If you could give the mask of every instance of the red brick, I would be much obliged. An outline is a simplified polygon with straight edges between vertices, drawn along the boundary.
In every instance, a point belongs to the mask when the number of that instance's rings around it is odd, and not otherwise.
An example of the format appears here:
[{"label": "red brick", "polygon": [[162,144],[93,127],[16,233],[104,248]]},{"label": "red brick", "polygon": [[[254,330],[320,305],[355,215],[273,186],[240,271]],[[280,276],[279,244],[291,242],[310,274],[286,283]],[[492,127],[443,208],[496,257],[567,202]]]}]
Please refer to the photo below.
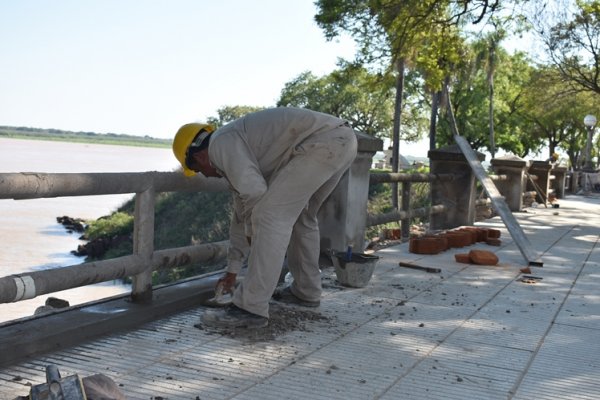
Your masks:
[{"label": "red brick", "polygon": [[453,248],[457,248],[467,246],[472,244],[471,234],[467,232],[452,231],[448,231],[445,235],[447,239],[449,247]]},{"label": "red brick", "polygon": [[438,236],[426,236],[422,237],[412,238],[409,244],[409,252],[417,254],[437,254],[445,250],[447,245],[446,239]]},{"label": "red brick", "polygon": [[496,239],[500,238],[501,234],[501,231],[496,229],[491,228],[487,228],[488,232],[488,238],[492,238]]},{"label": "red brick", "polygon": [[497,256],[493,253],[489,251],[483,250],[472,250],[469,252],[469,256],[472,262],[479,265],[496,265],[499,261]]},{"label": "red brick", "polygon": [[476,231],[467,227],[465,227],[463,228],[458,229],[455,231],[466,233],[468,234],[470,238],[470,243],[468,244],[473,244],[477,242],[478,235]]},{"label": "red brick", "polygon": [[493,246],[499,246],[501,245],[501,241],[500,239],[492,238],[488,238],[486,241],[487,244]]},{"label": "red brick", "polygon": [[459,253],[454,255],[455,259],[455,261],[461,263],[465,263],[470,264],[471,262],[470,257],[468,253]]}]

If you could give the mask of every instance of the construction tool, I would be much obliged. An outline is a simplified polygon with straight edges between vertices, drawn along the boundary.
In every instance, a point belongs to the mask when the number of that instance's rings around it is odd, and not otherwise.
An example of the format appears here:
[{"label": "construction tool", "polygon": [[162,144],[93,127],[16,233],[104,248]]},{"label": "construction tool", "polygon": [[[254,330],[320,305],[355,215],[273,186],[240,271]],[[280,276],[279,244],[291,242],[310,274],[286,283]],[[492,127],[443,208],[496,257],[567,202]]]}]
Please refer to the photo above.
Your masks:
[{"label": "construction tool", "polygon": [[203,301],[202,304],[209,307],[224,307],[232,303],[232,294],[228,293],[224,294],[223,291],[224,289],[222,285],[217,285],[215,291],[215,295],[207,300]]},{"label": "construction tool", "polygon": [[487,175],[475,153],[465,138],[460,136],[452,109],[448,88],[445,84],[444,89],[447,101],[447,111],[450,121],[450,125],[455,141],[468,162],[475,176],[479,180],[492,203],[494,208],[505,224],[513,239],[529,266],[542,267],[543,265],[540,254],[533,249],[531,244],[500,193],[492,180]]},{"label": "construction tool", "polygon": [[33,386],[30,391],[30,400],[86,400],[85,392],[82,381],[77,374],[62,378],[56,365],[51,364],[46,367],[46,383]]},{"label": "construction tool", "polygon": [[399,262],[399,266],[408,268],[413,269],[420,270],[424,271],[428,273],[440,273],[441,269],[439,268],[427,267],[414,264],[410,263],[402,262],[403,261]]}]

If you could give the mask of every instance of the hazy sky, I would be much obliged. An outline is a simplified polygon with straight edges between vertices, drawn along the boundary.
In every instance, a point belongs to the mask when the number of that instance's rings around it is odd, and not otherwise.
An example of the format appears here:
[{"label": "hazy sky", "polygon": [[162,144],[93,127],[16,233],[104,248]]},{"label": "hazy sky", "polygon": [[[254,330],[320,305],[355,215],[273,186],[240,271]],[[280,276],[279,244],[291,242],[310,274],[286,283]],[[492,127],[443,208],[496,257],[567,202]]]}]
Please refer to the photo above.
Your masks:
[{"label": "hazy sky", "polygon": [[227,105],[274,106],[284,84],[307,69],[320,76],[335,69],[338,57],[353,58],[354,48],[351,38],[338,42],[327,42],[313,19],[316,9],[312,0],[0,0],[0,125],[20,126],[106,133],[110,132],[170,138],[181,124],[215,115],[218,108]]}]

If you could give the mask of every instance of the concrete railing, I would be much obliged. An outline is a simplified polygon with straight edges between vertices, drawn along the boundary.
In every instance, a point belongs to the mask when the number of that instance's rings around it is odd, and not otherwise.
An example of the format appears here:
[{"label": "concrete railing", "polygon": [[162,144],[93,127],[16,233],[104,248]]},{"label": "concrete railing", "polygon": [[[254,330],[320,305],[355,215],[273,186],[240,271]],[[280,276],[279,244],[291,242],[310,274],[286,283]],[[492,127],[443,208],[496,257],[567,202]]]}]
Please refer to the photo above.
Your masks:
[{"label": "concrete railing", "polygon": [[[131,276],[133,277],[131,300],[137,303],[146,303],[152,300],[152,273],[156,270],[200,262],[218,262],[226,257],[228,241],[160,250],[154,250],[154,218],[156,193],[177,191],[186,192],[206,191],[211,192],[228,190],[226,179],[197,177],[187,178],[177,172],[146,172],[139,173],[0,173],[0,199],[31,199],[59,197],[135,193],[133,245],[133,254],[113,259],[17,274],[0,278],[0,303],[16,302],[55,292]],[[360,243],[359,238],[364,234],[368,196],[369,171],[373,155],[382,148],[382,141],[357,132],[358,146],[358,156],[320,211],[319,217],[323,249],[345,248],[347,243]]]},{"label": "concrete railing", "polygon": [[227,189],[227,183],[222,179],[198,177],[186,178],[180,173],[158,172],[146,172],[144,173],[86,173],[78,174],[14,173],[0,173],[0,199],[24,199],[113,194],[136,193],[134,217],[133,254],[109,260],[87,263],[45,270],[28,272],[0,278],[0,303],[16,302],[59,291],[122,278],[129,276],[133,277],[131,298],[135,302],[142,303],[151,301],[152,295],[152,271],[164,268],[172,268],[194,262],[215,262],[226,257],[226,242],[222,242],[155,251],[154,246],[154,215],[155,193],[175,191],[222,191]]},{"label": "concrete railing", "polygon": [[[131,276],[133,280],[131,298],[136,304],[152,301],[152,271],[194,263],[219,262],[226,257],[227,241],[161,250],[154,250],[154,217],[156,193],[178,191],[186,192],[205,191],[211,192],[228,190],[224,179],[198,177],[188,178],[177,172],[146,172],[142,173],[98,173],[64,174],[30,173],[0,173],[0,199],[24,199],[135,193],[133,253],[124,257],[45,270],[28,272],[0,278],[0,303],[14,302],[64,290]],[[359,145],[357,158],[319,212],[321,239],[321,251],[329,253],[333,250],[343,250],[350,246],[363,251],[366,227],[393,222],[401,222],[403,237],[408,238],[411,218],[430,217],[430,230],[447,229],[475,223],[475,207],[480,203],[476,198],[476,182],[469,163],[455,146],[429,152],[431,174],[380,173],[371,175],[370,170],[373,155],[382,148],[382,141],[365,135],[357,134]],[[402,183],[402,209],[379,215],[367,214],[369,185],[382,182]],[[429,207],[413,208],[410,203],[411,185],[421,182],[429,184]],[[516,185],[514,177],[521,183],[521,197],[524,189],[523,176],[507,171],[501,172],[494,180]]]}]

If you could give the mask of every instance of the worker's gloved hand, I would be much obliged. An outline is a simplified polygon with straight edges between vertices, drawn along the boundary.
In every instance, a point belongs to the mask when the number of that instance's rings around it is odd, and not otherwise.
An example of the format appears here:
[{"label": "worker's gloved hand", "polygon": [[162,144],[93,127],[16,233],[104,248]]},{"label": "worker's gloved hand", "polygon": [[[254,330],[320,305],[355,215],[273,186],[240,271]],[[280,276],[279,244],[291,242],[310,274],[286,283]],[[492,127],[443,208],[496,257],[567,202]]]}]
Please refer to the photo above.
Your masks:
[{"label": "worker's gloved hand", "polygon": [[233,293],[236,281],[237,274],[228,272],[223,277],[218,280],[215,290],[216,293],[226,294],[229,293]]}]

